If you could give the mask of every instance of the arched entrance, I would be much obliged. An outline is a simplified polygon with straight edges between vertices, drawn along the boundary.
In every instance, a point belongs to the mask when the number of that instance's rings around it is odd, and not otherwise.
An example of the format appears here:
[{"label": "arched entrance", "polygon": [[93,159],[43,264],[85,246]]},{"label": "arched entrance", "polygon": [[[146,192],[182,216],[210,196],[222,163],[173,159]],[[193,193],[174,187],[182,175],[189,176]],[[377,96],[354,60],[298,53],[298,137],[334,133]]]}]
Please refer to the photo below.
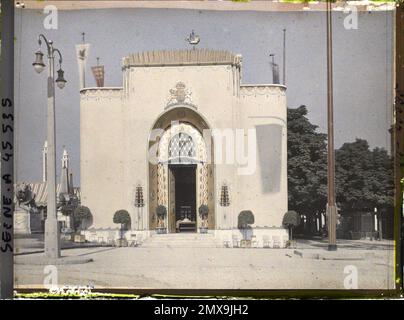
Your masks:
[{"label": "arched entrance", "polygon": [[[195,232],[204,228],[215,229],[214,188],[214,168],[211,162],[212,156],[212,140],[210,135],[203,137],[209,127],[201,116],[195,111],[186,106],[178,106],[169,110],[159,117],[153,128],[155,137],[151,137],[149,144],[150,150],[156,150],[156,160],[149,162],[149,223],[150,229],[164,229],[171,233],[180,232]],[[158,219],[156,212],[157,206],[164,206],[167,210],[167,215],[164,220]],[[203,205],[208,206],[208,215],[205,219],[198,214],[198,208]]]}]

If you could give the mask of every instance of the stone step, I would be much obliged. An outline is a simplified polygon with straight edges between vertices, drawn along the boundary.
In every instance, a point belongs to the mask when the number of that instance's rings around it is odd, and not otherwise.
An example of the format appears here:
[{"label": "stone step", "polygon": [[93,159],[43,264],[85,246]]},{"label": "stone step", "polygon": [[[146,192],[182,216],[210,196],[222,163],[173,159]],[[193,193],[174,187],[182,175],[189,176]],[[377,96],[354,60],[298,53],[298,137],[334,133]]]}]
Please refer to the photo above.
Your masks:
[{"label": "stone step", "polygon": [[154,248],[158,247],[160,248],[164,247],[169,248],[169,247],[198,248],[220,247],[219,241],[215,238],[213,234],[206,234],[184,233],[179,234],[156,234],[147,239],[142,243],[141,247],[146,248]]},{"label": "stone step", "polygon": [[185,243],[181,244],[177,243],[144,243],[139,247],[144,248],[218,248],[222,247],[218,244],[214,243]]}]

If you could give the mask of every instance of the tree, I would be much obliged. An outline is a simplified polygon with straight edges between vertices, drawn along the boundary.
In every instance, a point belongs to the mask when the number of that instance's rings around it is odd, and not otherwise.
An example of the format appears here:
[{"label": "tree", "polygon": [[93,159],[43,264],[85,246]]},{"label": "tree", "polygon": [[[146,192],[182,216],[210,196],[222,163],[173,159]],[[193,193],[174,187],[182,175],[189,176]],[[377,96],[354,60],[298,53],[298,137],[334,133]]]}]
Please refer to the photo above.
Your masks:
[{"label": "tree", "polygon": [[346,212],[365,211],[373,211],[376,206],[379,209],[393,207],[394,192],[393,179],[393,163],[392,159],[384,148],[376,148],[370,151],[368,141],[361,139],[356,139],[356,141],[351,143],[345,143],[336,152],[336,186],[337,200],[341,210]]},{"label": "tree", "polygon": [[130,216],[127,210],[119,210],[117,211],[116,211],[113,217],[113,222],[117,224],[120,224],[121,240],[123,237],[123,230],[129,226],[131,222]]},{"label": "tree", "polygon": [[289,237],[291,241],[292,239],[292,232],[293,228],[297,227],[300,223],[300,216],[296,211],[292,210],[290,210],[285,213],[282,224],[289,230]]},{"label": "tree", "polygon": [[[301,106],[295,109],[288,109],[287,119],[288,133],[288,206],[290,210],[294,210],[305,216],[309,224],[314,225],[313,217],[325,212],[327,201],[327,135],[317,132],[318,127],[310,123],[307,117],[307,106]],[[344,143],[335,153],[336,160],[336,194],[338,206],[342,215],[348,212],[373,211],[375,207],[381,212],[392,212],[393,204],[393,166],[392,157],[382,148],[376,148],[370,151],[368,141],[361,139],[351,143]]]},{"label": "tree", "polygon": [[84,206],[78,206],[74,211],[74,213],[73,213],[76,224],[76,228],[82,229],[83,225],[83,224],[85,221],[89,221],[92,219],[92,215],[90,210],[88,207]]},{"label": "tree", "polygon": [[247,239],[247,234],[249,230],[250,228],[251,230],[251,224],[254,224],[255,220],[252,211],[248,210],[244,210],[242,211],[241,211],[238,217],[238,228],[243,232],[243,236],[246,241]]},{"label": "tree", "polygon": [[327,199],[327,163],[326,134],[317,132],[318,127],[310,123],[307,117],[307,107],[303,105],[295,109],[288,108],[287,119],[288,134],[287,138],[288,150],[288,208],[305,215],[309,223],[313,221],[313,217],[324,212],[326,207]]},{"label": "tree", "polygon": [[72,216],[74,215],[74,211],[78,208],[79,201],[76,195],[69,195],[67,199],[65,195],[61,194],[60,193],[57,205],[60,212],[65,216]]}]

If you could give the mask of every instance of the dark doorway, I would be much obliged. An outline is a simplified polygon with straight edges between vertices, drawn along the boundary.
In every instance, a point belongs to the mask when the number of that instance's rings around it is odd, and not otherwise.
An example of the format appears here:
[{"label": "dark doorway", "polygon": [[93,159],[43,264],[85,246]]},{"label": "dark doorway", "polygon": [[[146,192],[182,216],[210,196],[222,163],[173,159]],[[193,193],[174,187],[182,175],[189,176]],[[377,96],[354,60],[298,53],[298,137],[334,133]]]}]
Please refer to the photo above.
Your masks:
[{"label": "dark doorway", "polygon": [[175,164],[169,166],[169,168],[172,172],[175,182],[175,226],[176,232],[196,232],[196,165],[192,164],[188,165],[173,165]]}]

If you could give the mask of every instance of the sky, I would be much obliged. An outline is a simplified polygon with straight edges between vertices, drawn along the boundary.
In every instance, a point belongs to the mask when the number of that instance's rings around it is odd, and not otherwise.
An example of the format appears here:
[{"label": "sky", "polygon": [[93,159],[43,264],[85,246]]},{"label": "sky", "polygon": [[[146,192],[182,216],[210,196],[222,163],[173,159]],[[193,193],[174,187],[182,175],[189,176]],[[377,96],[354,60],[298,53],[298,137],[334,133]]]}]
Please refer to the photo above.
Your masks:
[{"label": "sky", "polygon": [[[129,54],[140,51],[164,49],[184,49],[190,46],[185,40],[192,29],[202,38],[198,48],[223,49],[243,55],[242,84],[272,83],[269,53],[273,53],[282,73],[282,57],[283,35],[282,29],[286,28],[286,70],[287,104],[291,109],[306,104],[310,121],[319,126],[319,131],[327,132],[326,59],[326,29],[324,12],[255,12],[251,11],[235,12],[165,9],[106,9],[58,11],[58,30],[45,30],[43,23],[46,15],[40,10],[17,9],[15,25],[15,53],[16,181],[42,181],[42,149],[46,136],[46,71],[38,75],[33,68],[34,54],[38,49],[37,37],[41,33],[46,35],[62,53],[65,76],[68,82],[64,90],[56,89],[56,111],[57,171],[59,176],[63,145],[68,149],[76,186],[80,181],[80,113],[78,68],[74,46],[82,41],[81,33],[86,32],[86,42],[91,44],[87,69],[86,85],[96,86],[89,67],[96,64],[96,58],[100,56],[100,63],[106,66],[105,86],[122,86],[121,60]],[[343,22],[347,15],[342,12],[334,12],[333,22],[334,102],[335,134],[335,144],[338,149],[344,142],[351,142],[358,138],[366,139],[372,148],[379,147],[390,149],[390,136],[388,132],[392,121],[392,110],[393,12],[358,12],[358,29],[345,30]]]}]

